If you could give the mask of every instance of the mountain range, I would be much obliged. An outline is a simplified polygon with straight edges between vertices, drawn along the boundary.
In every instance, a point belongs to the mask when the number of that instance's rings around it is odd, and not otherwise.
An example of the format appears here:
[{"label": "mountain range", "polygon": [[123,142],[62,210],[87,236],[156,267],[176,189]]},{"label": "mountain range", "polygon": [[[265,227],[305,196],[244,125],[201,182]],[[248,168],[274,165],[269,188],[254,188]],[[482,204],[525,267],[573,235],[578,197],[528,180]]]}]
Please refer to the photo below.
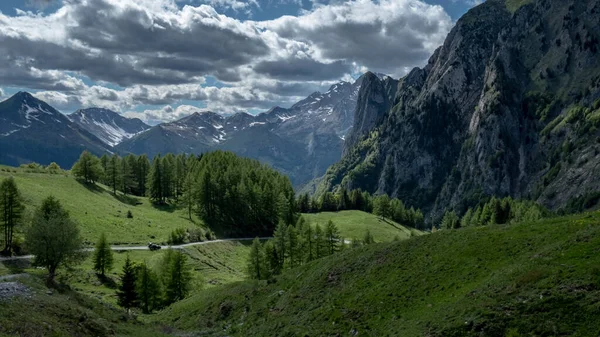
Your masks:
[{"label": "mountain range", "polygon": [[[33,161],[45,164],[56,160],[62,167],[71,167],[84,147],[98,155],[105,153],[136,154],[146,154],[151,157],[163,153],[200,153],[216,149],[229,150],[241,155],[257,159],[274,167],[290,177],[295,186],[301,186],[315,178],[323,175],[327,168],[340,159],[345,138],[352,126],[357,95],[362,81],[361,77],[353,83],[345,82],[337,83],[324,93],[316,92],[289,108],[275,107],[268,111],[257,115],[243,113],[227,116],[212,112],[197,112],[174,122],[160,124],[152,127],[137,119],[126,118],[111,110],[98,108],[81,109],[67,116],[27,93],[18,93],[0,105],[0,120],[6,120],[0,132],[0,144],[18,144],[15,148],[3,152],[0,163],[15,165]],[[38,139],[43,139],[48,148],[40,146]],[[62,131],[64,126],[68,126],[72,134]],[[64,144],[60,139],[68,139],[71,144]],[[49,116],[44,120],[38,116]]]},{"label": "mountain range", "polygon": [[445,211],[454,210],[461,214],[468,208],[492,196],[508,196],[535,200],[552,209],[560,209],[578,199],[586,200],[600,190],[600,181],[596,176],[600,162],[600,49],[599,38],[600,4],[598,0],[574,1],[517,1],[489,0],[471,10],[460,19],[425,67],[414,69],[399,81],[385,80],[373,75],[365,76],[358,98],[354,127],[346,143],[342,160],[331,167],[321,181],[317,193],[345,188],[359,188],[375,193],[385,193],[400,198],[408,204],[428,211],[430,223],[438,221]]}]

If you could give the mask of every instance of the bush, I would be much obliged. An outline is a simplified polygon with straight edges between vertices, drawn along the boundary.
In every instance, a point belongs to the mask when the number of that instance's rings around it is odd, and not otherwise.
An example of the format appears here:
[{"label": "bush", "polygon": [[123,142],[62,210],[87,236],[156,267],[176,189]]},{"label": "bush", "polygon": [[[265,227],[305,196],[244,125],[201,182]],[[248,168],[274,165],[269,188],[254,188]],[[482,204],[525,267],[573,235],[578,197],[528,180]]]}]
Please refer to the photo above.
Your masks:
[{"label": "bush", "polygon": [[133,217],[133,215],[130,209],[129,211],[128,209],[127,214],[127,218],[132,219]]},{"label": "bush", "polygon": [[202,228],[196,227],[197,228],[192,228],[187,230],[188,236],[190,242],[202,242],[206,240],[206,234],[204,230]]},{"label": "bush", "polygon": [[169,239],[167,242],[170,245],[178,245],[186,243],[188,238],[188,234],[186,230],[182,228],[180,228],[171,232]]}]

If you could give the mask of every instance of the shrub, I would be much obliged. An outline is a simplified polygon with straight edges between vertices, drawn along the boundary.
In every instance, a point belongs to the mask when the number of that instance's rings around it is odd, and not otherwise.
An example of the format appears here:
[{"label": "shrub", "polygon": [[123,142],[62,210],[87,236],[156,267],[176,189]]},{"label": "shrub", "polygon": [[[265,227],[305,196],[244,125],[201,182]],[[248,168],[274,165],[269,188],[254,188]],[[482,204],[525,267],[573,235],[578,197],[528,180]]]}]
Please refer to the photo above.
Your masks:
[{"label": "shrub", "polygon": [[132,219],[133,217],[133,215],[130,209],[129,211],[128,209],[127,214],[127,218]]}]

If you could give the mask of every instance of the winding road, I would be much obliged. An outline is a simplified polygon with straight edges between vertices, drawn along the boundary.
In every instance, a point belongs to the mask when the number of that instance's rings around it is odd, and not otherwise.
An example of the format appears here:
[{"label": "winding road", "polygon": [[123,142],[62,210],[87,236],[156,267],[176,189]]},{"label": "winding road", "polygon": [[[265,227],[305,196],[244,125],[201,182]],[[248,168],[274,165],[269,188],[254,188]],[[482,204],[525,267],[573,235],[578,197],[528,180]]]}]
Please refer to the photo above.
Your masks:
[{"label": "winding road", "polygon": [[[179,245],[167,246],[161,246],[161,249],[181,249],[192,246],[203,245],[222,242],[237,241],[251,241],[255,238],[229,238],[227,239],[218,239],[209,241],[197,242]],[[112,251],[120,251],[143,250],[149,250],[149,246],[111,246]],[[34,255],[23,255],[25,256],[4,257],[0,257],[0,262],[8,261],[21,260],[25,260],[34,258]],[[86,248],[82,250],[87,252],[94,251],[94,248]],[[260,240],[264,240],[271,239],[270,237],[261,237]]]}]

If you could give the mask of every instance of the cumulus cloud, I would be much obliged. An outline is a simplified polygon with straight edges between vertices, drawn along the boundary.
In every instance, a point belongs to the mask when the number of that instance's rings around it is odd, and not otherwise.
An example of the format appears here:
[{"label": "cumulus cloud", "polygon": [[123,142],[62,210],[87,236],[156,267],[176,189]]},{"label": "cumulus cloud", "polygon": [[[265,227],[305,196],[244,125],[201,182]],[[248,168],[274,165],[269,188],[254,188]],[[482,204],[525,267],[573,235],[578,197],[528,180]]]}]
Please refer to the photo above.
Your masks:
[{"label": "cumulus cloud", "polygon": [[[365,0],[314,2],[313,9],[298,16],[286,16],[268,21],[240,20],[217,12],[214,8],[226,8],[236,11],[257,10],[260,6],[257,1],[219,0],[204,0],[197,6],[182,4],[175,0],[63,0],[58,10],[50,14],[19,11],[16,17],[0,13],[0,86],[38,90],[37,96],[66,111],[82,107],[99,106],[122,112],[137,110],[140,105],[156,107],[143,112],[151,118],[163,118],[167,120],[198,108],[180,103],[192,101],[216,112],[235,112],[250,109],[267,109],[274,105],[290,105],[314,91],[324,89],[336,82],[360,71],[371,70],[401,76],[413,67],[424,64],[432,51],[441,44],[452,23],[450,18],[440,6],[432,6],[417,0]],[[207,78],[215,79],[221,83],[208,83]]]},{"label": "cumulus cloud", "polygon": [[452,25],[452,20],[441,6],[434,6],[415,0],[381,0],[377,2],[366,0],[356,0],[325,6],[320,6],[315,10],[299,17],[286,16],[270,21],[258,23],[264,28],[276,32],[280,37],[300,41],[313,46],[318,50],[323,58],[332,59],[341,59],[363,65],[373,70],[398,75],[399,69],[421,65],[442,42]]}]

